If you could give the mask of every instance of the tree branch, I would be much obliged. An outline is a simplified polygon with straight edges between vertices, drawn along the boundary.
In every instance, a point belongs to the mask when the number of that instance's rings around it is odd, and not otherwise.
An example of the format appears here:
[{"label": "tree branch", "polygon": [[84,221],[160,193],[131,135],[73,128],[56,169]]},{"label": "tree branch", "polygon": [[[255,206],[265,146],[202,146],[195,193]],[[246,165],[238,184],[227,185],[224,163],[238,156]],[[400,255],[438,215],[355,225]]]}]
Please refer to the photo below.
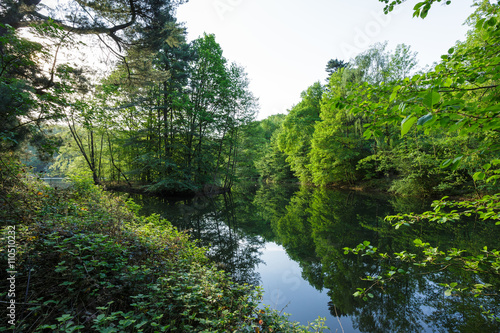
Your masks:
[{"label": "tree branch", "polygon": [[485,86],[473,88],[458,88],[447,90],[438,90],[438,92],[443,93],[453,92],[460,91],[473,91],[486,89],[490,89],[498,87],[500,85],[491,85],[489,86]]},{"label": "tree branch", "polygon": [[101,26],[85,27],[78,27],[69,25],[60,20],[55,20],[50,17],[35,11],[32,11],[26,14],[33,16],[39,20],[33,21],[28,20],[16,22],[15,28],[22,28],[29,27],[33,25],[42,24],[51,20],[64,30],[74,33],[79,34],[93,34],[97,35],[102,34],[106,34],[110,36],[118,45],[121,49],[120,43],[124,42],[116,35],[117,32],[125,29],[133,25],[137,22],[137,10],[134,1],[136,0],[129,0],[130,13],[131,17],[128,22],[110,27]]}]

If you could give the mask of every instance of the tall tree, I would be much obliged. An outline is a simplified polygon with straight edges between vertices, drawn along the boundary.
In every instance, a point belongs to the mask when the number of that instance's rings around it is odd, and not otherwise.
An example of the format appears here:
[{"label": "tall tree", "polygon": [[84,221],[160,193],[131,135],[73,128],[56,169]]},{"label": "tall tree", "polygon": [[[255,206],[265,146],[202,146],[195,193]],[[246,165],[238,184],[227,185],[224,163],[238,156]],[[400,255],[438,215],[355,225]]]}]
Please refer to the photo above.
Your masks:
[{"label": "tall tree", "polygon": [[327,64],[326,69],[327,74],[328,72],[328,77],[329,77],[334,73],[338,71],[342,68],[344,68],[348,66],[348,63],[338,59],[331,59]]},{"label": "tall tree", "polygon": [[[354,108],[358,105],[349,104],[348,100],[350,95],[355,94],[353,87],[357,87],[369,84],[377,85],[384,81],[390,82],[402,79],[416,66],[415,56],[406,45],[398,45],[393,54],[385,51],[387,43],[375,45],[353,59],[349,65],[332,74],[322,100],[320,117],[323,121],[316,123],[314,134],[313,134],[310,155],[311,163],[309,168],[312,172],[314,183],[323,185],[340,182],[352,182],[358,180],[362,175],[358,170],[358,162],[364,158],[376,152],[376,142],[367,141],[363,136],[364,124],[370,121],[370,112],[354,114],[345,111],[343,107]],[[377,99],[376,95],[370,96],[363,94],[363,98],[370,100]]]},{"label": "tall tree", "polygon": [[[74,44],[76,35],[96,35],[104,45],[112,49],[114,53],[120,56],[119,52],[139,43],[142,47],[153,47],[154,40],[151,36],[151,32],[158,29],[159,24],[163,30],[168,22],[172,22],[172,10],[183,1],[157,0],[148,0],[144,1],[130,0],[112,1],[108,0],[98,1],[76,0],[59,3],[57,8],[46,7],[43,0],[7,0],[0,3],[0,52],[4,69],[1,74],[3,78],[9,75],[9,80],[16,79],[15,84],[9,83],[10,96],[18,95],[24,99],[22,108],[5,112],[10,124],[18,123],[13,127],[17,134],[33,132],[33,126],[24,127],[26,117],[29,113],[29,125],[41,124],[43,120],[61,117],[61,111],[67,101],[60,98],[60,93],[66,93],[70,88],[64,81],[58,80],[59,69],[56,65],[59,51],[61,47]],[[29,42],[18,34],[18,29],[26,29],[43,41],[37,43]],[[52,60],[48,66],[39,62],[43,58]],[[53,39],[53,47],[49,46],[48,39]],[[22,60],[13,62],[7,58],[14,58]],[[163,36],[163,40],[173,39],[169,36]],[[44,71],[42,67],[50,67],[49,71]],[[66,69],[61,68],[63,76]],[[37,53],[44,56],[37,58]]]},{"label": "tall tree", "polygon": [[35,107],[36,100],[31,93],[34,79],[30,76],[30,72],[37,70],[36,56],[42,49],[41,44],[27,41],[18,37],[12,28],[5,27],[7,32],[0,37],[0,146],[3,151],[15,148],[30,133],[30,126],[22,126],[27,123],[35,125],[44,115],[31,112]]},{"label": "tall tree", "polygon": [[283,128],[278,137],[278,144],[280,149],[287,155],[286,159],[295,175],[302,183],[308,183],[312,181],[311,174],[309,168],[309,153],[311,145],[311,139],[313,135],[316,122],[320,121],[320,104],[323,94],[324,88],[318,81],[301,94],[302,100],[295,106],[290,111],[283,123]]}]

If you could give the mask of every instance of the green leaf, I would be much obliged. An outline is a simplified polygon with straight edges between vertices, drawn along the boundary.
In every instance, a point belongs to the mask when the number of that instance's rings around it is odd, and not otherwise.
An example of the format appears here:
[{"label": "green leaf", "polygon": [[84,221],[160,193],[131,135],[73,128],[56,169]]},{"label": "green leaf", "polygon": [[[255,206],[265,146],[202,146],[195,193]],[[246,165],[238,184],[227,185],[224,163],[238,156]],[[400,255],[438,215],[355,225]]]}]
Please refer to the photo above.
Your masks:
[{"label": "green leaf", "polygon": [[413,10],[417,10],[420,9],[424,4],[425,6],[425,2],[421,2],[419,3],[418,3],[414,6]]},{"label": "green leaf", "polygon": [[448,159],[442,162],[440,166],[440,167],[444,169],[450,167],[451,165],[451,170],[456,170],[460,164],[462,159],[463,159],[463,156],[459,156],[453,159]]},{"label": "green leaf", "polygon": [[449,289],[445,291],[445,296],[449,296],[448,297],[452,295],[452,293],[451,289]]},{"label": "green leaf", "polygon": [[410,129],[415,122],[417,121],[417,117],[413,116],[414,115],[410,115],[404,119],[401,124],[401,137],[402,137],[407,134]]},{"label": "green leaf", "polygon": [[446,116],[445,117],[441,117],[439,121],[440,121],[440,125],[443,127],[447,127],[449,124],[451,120],[450,117]]},{"label": "green leaf", "polygon": [[444,161],[443,161],[440,166],[440,167],[444,169],[445,168],[449,167],[451,164],[453,160],[452,159],[448,159]]},{"label": "green leaf", "polygon": [[396,86],[393,90],[392,94],[391,94],[389,102],[391,102],[396,98],[398,91],[402,88],[399,84],[398,86]]},{"label": "green leaf", "polygon": [[456,158],[452,161],[452,162],[451,170],[456,171],[461,163],[462,158],[463,160],[463,156],[460,156]]},{"label": "green leaf", "polygon": [[75,284],[75,282],[73,281],[66,281],[62,283],[61,282],[60,286],[67,286]]},{"label": "green leaf", "polygon": [[143,326],[149,322],[147,321],[142,321],[142,322],[136,325],[135,324],[135,328],[139,329]]},{"label": "green leaf", "polygon": [[497,22],[495,18],[493,17],[492,17],[485,22],[486,24],[487,25],[491,27],[496,25]]},{"label": "green leaf", "polygon": [[481,181],[485,179],[486,176],[485,173],[481,172],[476,172],[473,177],[473,180],[476,181],[481,180]]},{"label": "green leaf", "polygon": [[426,123],[433,119],[433,115],[432,113],[428,113],[428,114],[418,119],[417,124],[417,125],[422,126]]},{"label": "green leaf", "polygon": [[56,318],[56,320],[60,321],[58,322],[63,322],[69,320],[73,318],[70,314],[64,314],[60,317]]},{"label": "green leaf", "polygon": [[430,90],[425,96],[423,100],[424,105],[425,105],[430,109],[432,109],[434,105],[435,105],[440,102],[441,98],[441,94],[433,90]]},{"label": "green leaf", "polygon": [[430,8],[430,4],[426,4],[422,10],[420,14],[420,16],[422,19],[426,18],[426,17],[428,14]]},{"label": "green leaf", "polygon": [[476,24],[476,28],[479,29],[481,29],[483,26],[486,19],[485,18],[481,18],[483,19],[478,20]]}]

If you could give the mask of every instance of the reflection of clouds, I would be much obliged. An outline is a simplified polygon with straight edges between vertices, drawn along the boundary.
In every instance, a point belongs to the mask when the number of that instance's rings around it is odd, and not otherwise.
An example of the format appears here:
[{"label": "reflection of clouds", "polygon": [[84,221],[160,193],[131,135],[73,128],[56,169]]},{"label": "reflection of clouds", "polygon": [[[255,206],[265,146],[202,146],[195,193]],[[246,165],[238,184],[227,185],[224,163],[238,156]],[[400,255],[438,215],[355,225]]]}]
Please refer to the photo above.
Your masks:
[{"label": "reflection of clouds", "polygon": [[286,270],[281,273],[281,282],[278,287],[266,292],[264,302],[262,303],[271,305],[274,308],[279,310],[283,307],[287,305],[292,301],[289,296],[299,289],[301,285],[304,281],[301,277],[301,273],[298,267],[294,266]]},{"label": "reflection of clouds", "polygon": [[302,280],[300,272],[301,271],[295,270],[296,271],[288,270],[282,273],[282,280],[286,285],[290,285],[290,290],[295,291],[299,288],[302,281]]}]

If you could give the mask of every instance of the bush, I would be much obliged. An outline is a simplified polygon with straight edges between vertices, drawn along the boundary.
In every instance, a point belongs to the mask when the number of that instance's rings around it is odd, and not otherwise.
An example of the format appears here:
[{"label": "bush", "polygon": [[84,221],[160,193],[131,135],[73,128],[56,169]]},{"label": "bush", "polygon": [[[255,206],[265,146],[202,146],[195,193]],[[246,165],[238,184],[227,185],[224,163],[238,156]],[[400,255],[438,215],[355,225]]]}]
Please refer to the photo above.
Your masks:
[{"label": "bush", "polygon": [[[25,186],[12,189],[22,200],[11,200],[10,205],[21,207],[23,201],[35,203],[18,212],[31,218],[19,220],[15,227],[17,251],[15,264],[16,274],[16,332],[234,332],[299,332],[324,330],[323,321],[319,320],[308,327],[289,322],[286,316],[269,309],[258,309],[262,291],[257,287],[235,284],[225,272],[216,269],[210,265],[203,249],[158,215],[143,217],[136,215],[139,207],[130,200],[104,192],[85,177],[73,177],[74,189],[56,190],[23,175],[18,181]],[[0,297],[8,301],[6,279],[2,279]],[[2,227],[2,242],[6,243],[10,225]],[[7,263],[8,253],[3,245],[0,254],[0,260]],[[13,327],[0,326],[0,331],[11,331]]]}]

